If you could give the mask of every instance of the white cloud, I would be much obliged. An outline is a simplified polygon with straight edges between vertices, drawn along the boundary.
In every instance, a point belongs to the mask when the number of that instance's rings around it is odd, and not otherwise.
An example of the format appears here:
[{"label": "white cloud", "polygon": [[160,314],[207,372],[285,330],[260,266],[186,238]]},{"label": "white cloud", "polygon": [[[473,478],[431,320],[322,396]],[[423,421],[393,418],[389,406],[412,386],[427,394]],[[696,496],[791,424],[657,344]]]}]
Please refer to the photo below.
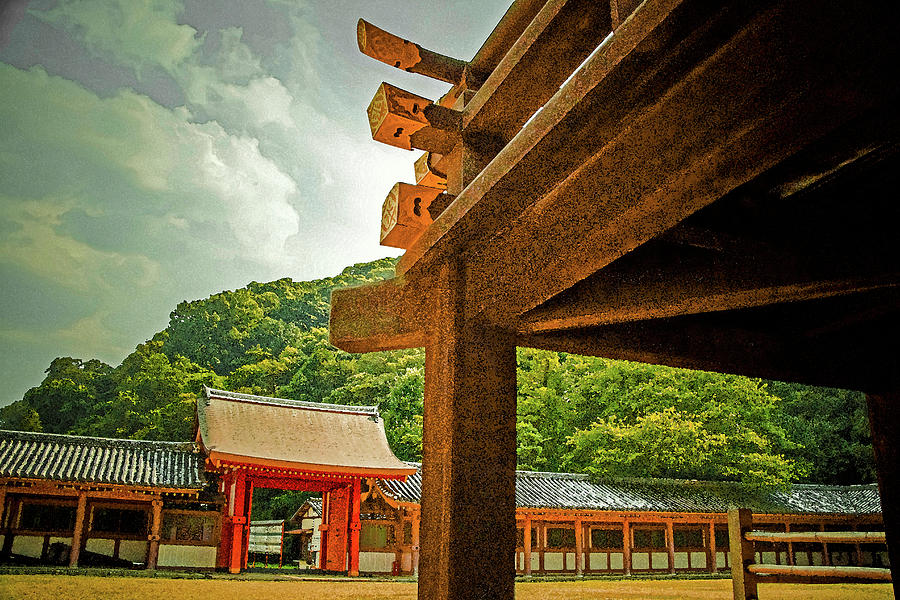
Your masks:
[{"label": "white cloud", "polygon": [[202,41],[195,38],[197,31],[188,25],[177,24],[177,17],[183,10],[183,4],[177,0],[61,0],[56,6],[48,11],[31,10],[33,16],[78,35],[92,51],[105,57],[116,57],[116,62],[133,67],[140,74],[145,67],[158,65],[172,74],[182,62],[193,54]]}]

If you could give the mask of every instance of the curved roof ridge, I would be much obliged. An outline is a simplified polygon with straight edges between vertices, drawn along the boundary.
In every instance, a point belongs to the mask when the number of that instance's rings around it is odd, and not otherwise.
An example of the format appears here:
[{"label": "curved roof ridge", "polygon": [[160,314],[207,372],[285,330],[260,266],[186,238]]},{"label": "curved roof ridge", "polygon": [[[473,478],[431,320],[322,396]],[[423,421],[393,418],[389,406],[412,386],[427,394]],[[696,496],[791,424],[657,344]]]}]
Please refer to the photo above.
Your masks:
[{"label": "curved roof ridge", "polygon": [[262,404],[277,405],[323,411],[357,414],[379,417],[378,406],[366,406],[331,404],[320,402],[312,402],[240,393],[217,389],[204,386],[203,394],[207,399],[211,396],[222,399]]}]

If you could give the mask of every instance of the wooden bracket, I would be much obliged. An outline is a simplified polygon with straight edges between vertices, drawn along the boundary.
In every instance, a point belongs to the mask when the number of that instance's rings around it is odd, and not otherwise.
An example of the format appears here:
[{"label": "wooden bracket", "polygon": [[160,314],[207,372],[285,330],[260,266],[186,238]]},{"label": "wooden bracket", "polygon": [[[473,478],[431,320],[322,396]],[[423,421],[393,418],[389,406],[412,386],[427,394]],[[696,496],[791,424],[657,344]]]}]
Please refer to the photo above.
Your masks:
[{"label": "wooden bracket", "polygon": [[414,171],[416,183],[423,186],[445,190],[447,187],[447,182],[446,175],[435,168],[435,166],[441,159],[443,155],[427,152],[414,162]]},{"label": "wooden bracket", "polygon": [[405,249],[409,247],[433,221],[439,213],[438,209],[432,212],[431,207],[436,203],[442,211],[453,198],[442,193],[441,189],[403,183],[396,183],[389,193],[383,205],[380,241],[382,245]]},{"label": "wooden bracket", "polygon": [[359,50],[364,54],[384,63],[406,71],[420,74],[453,84],[459,83],[463,78],[466,62],[430,51],[416,44],[385,31],[360,18],[357,28],[357,38]]},{"label": "wooden bracket", "polygon": [[441,153],[445,153],[452,149],[460,137],[461,113],[435,104],[430,100],[383,82],[379,87],[367,110],[372,135],[374,140],[396,147],[406,149],[416,148]]}]

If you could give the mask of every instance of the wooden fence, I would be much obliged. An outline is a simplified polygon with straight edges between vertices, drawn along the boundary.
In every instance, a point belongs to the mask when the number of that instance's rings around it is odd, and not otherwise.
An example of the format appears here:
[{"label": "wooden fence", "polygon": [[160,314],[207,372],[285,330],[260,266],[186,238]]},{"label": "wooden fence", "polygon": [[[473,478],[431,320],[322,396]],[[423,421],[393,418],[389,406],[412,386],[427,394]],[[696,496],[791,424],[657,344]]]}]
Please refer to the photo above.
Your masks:
[{"label": "wooden fence", "polygon": [[828,555],[826,544],[831,543],[851,544],[870,543],[885,544],[885,532],[836,531],[786,532],[754,531],[750,509],[729,509],[728,517],[730,550],[734,600],[758,600],[758,583],[803,583],[888,582],[892,581],[890,569],[860,566],[809,565],[783,564],[756,564],[754,542],[767,543],[821,543],[826,564]]}]

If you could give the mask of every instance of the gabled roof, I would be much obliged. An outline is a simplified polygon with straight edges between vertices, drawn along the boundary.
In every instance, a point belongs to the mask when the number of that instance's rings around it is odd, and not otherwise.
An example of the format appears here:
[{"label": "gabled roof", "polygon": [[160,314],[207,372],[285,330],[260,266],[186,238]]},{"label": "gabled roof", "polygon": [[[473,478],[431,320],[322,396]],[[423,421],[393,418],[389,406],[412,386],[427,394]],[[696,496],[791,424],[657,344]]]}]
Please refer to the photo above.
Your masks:
[{"label": "gabled roof", "polygon": [[401,477],[415,471],[392,454],[387,441],[383,423],[378,414],[377,407],[336,405],[258,396],[206,388],[197,406],[199,440],[213,461],[265,465],[280,468],[344,473],[385,477]]},{"label": "gabled roof", "polygon": [[203,459],[196,444],[188,443],[116,439],[0,430],[0,477],[9,477],[109,484],[142,487],[155,487],[175,489],[200,489],[206,485],[203,468]]},{"label": "gabled roof", "polygon": [[[799,514],[803,513],[836,514],[874,514],[882,512],[876,484],[845,486],[795,484],[785,491],[759,491],[739,483],[689,480],[643,479],[624,479],[593,482],[584,474],[516,471],[516,502],[518,507],[526,508],[705,513],[722,513],[734,506],[750,507],[754,512],[769,514]],[[421,496],[421,464],[407,463],[419,469],[404,481],[379,481],[379,487],[389,496],[401,502],[419,503]]]},{"label": "gabled roof", "polygon": [[[297,523],[303,518],[309,519],[312,518],[322,518],[322,497],[309,497],[295,512],[288,521],[292,523]],[[308,516],[303,516],[308,512],[312,514]]]}]

